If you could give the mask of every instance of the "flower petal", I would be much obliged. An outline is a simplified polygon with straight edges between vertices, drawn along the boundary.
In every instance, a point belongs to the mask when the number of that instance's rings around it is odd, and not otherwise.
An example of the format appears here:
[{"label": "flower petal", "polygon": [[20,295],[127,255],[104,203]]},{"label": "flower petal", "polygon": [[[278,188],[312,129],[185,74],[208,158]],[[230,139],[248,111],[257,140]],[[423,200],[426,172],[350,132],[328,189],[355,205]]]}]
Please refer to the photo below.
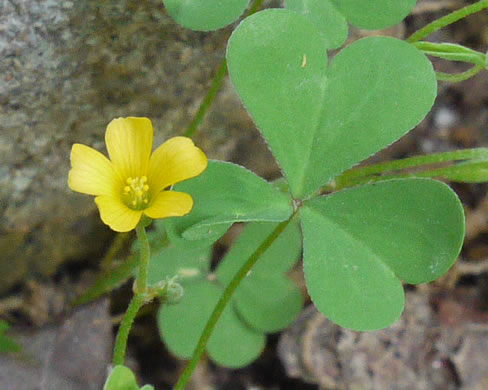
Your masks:
[{"label": "flower petal", "polygon": [[113,230],[119,232],[127,232],[135,228],[139,221],[142,215],[142,211],[133,210],[129,208],[116,198],[107,196],[97,196],[95,201],[99,209],[102,221]]},{"label": "flower petal", "polygon": [[111,121],[107,127],[105,138],[107,149],[111,160],[115,168],[120,174],[123,179],[141,177],[147,175],[147,169],[150,156],[152,150],[153,134],[153,129],[151,121],[147,118],[141,118],[130,117],[126,118],[118,118]]},{"label": "flower petal", "polygon": [[120,179],[116,173],[112,164],[103,154],[90,147],[80,144],[73,144],[70,157],[72,168],[69,173],[68,182],[68,187],[74,191],[96,196],[101,195],[114,196],[116,192],[120,189],[122,184]]},{"label": "flower petal", "polygon": [[151,203],[150,207],[144,210],[144,214],[154,219],[186,215],[190,212],[193,206],[193,200],[191,196],[183,192],[169,191],[165,191],[158,193]]},{"label": "flower petal", "polygon": [[196,176],[203,172],[206,168],[208,164],[206,156],[201,149],[195,146],[192,140],[186,137],[173,137],[165,142],[154,151],[151,157],[149,165],[148,181],[152,192],[158,192],[173,184]]}]

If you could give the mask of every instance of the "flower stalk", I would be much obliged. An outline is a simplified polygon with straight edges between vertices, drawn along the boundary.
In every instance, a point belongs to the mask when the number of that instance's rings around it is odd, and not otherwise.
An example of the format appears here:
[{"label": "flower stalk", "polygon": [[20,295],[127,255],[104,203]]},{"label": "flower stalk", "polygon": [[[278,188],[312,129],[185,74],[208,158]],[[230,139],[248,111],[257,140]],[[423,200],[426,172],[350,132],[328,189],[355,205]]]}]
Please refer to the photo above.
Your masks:
[{"label": "flower stalk", "polygon": [[144,227],[139,224],[136,228],[137,237],[139,245],[140,250],[139,269],[138,276],[136,280],[136,289],[135,287],[136,294],[147,294],[147,288],[148,268],[150,256],[150,247],[147,235]]},{"label": "flower stalk", "polygon": [[113,359],[113,366],[122,365],[124,364],[127,342],[129,333],[135,318],[139,310],[145,302],[145,298],[143,294],[137,294],[133,296],[133,297],[128,307],[126,312],[123,317],[117,334],[114,348]]},{"label": "flower stalk", "polygon": [[118,330],[114,347],[113,362],[114,366],[124,364],[127,342],[129,333],[135,318],[139,310],[148,300],[153,299],[148,294],[147,282],[149,261],[150,257],[150,247],[144,224],[140,223],[136,228],[136,230],[139,246],[139,271],[135,282],[134,295],[124,315]]},{"label": "flower stalk", "polygon": [[113,361],[114,365],[122,365],[125,357],[128,336],[137,313],[144,303],[155,298],[154,291],[149,291],[147,283],[150,249],[145,227],[153,219],[187,215],[193,207],[193,198],[188,194],[171,190],[173,185],[201,174],[207,167],[207,157],[189,138],[183,137],[171,138],[153,151],[153,129],[151,121],[147,118],[128,117],[113,119],[106,128],[105,139],[109,158],[91,147],[80,144],[74,144],[71,151],[71,168],[68,179],[68,186],[74,191],[94,196],[103,222],[118,232],[129,232],[135,228],[139,242],[139,272],[135,282],[134,295],[121,322],[115,342]]}]

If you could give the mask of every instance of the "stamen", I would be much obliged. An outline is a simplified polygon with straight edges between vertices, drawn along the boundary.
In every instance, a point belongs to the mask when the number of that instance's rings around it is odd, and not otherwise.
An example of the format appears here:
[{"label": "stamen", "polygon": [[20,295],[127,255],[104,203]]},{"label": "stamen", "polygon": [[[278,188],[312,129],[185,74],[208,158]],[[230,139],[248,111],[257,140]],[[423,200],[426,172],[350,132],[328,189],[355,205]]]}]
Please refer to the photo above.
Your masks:
[{"label": "stamen", "polygon": [[125,180],[128,185],[123,187],[122,199],[126,205],[130,208],[134,210],[141,210],[147,207],[150,201],[149,185],[145,183],[147,183],[147,179],[147,176],[137,177],[135,178],[129,177]]}]

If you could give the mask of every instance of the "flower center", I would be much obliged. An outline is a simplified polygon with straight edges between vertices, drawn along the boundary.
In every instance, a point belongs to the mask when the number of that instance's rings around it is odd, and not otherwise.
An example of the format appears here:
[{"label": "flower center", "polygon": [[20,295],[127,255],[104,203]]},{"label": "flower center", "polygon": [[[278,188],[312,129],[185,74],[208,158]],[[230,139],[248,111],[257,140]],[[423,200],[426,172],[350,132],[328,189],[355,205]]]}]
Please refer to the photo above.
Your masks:
[{"label": "flower center", "polygon": [[129,177],[126,181],[127,186],[124,186],[123,191],[122,197],[125,204],[130,208],[134,210],[142,210],[148,207],[150,199],[149,187],[147,183],[147,177],[145,176],[133,178]]}]

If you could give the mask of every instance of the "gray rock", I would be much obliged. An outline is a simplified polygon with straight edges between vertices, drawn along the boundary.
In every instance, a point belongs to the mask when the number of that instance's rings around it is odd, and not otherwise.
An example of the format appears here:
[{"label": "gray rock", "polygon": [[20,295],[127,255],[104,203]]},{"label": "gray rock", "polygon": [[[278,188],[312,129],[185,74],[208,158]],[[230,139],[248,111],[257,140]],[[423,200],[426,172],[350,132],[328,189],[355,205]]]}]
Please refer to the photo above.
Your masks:
[{"label": "gray rock", "polygon": [[78,309],[74,312],[59,325],[32,332],[27,330],[18,334],[9,334],[24,347],[20,353],[12,355],[1,354],[0,359],[0,389],[48,390],[96,390],[101,389],[105,380],[111,359],[112,349],[112,325],[108,310],[108,300],[104,299]]}]

